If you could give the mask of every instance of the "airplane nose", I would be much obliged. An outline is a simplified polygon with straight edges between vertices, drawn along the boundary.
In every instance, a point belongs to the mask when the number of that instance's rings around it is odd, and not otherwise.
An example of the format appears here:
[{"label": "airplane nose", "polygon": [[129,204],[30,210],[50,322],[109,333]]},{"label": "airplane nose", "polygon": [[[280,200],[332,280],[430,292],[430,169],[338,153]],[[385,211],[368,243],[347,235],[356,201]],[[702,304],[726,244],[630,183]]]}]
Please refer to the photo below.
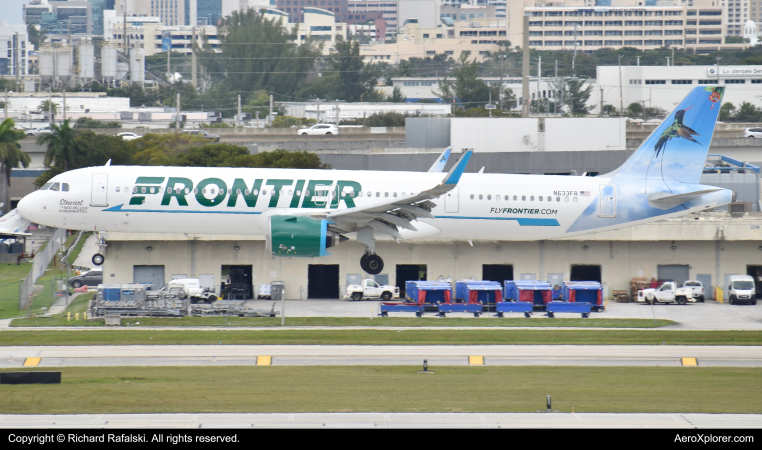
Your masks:
[{"label": "airplane nose", "polygon": [[34,194],[29,194],[24,197],[19,201],[17,205],[17,209],[20,215],[26,219],[30,219],[32,215],[32,207],[31,209],[32,200],[29,198]]}]

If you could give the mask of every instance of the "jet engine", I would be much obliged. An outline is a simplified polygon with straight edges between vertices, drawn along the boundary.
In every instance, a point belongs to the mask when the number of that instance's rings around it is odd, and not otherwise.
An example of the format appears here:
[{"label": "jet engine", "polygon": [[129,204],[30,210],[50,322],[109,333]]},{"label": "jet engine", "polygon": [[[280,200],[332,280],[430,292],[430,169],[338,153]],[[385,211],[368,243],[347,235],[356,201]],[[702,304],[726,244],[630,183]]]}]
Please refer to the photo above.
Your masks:
[{"label": "jet engine", "polygon": [[270,233],[268,238],[271,251],[274,256],[289,257],[316,257],[328,255],[326,249],[336,246],[340,242],[348,240],[349,239],[327,228],[330,221],[301,216],[273,215],[270,219]]}]

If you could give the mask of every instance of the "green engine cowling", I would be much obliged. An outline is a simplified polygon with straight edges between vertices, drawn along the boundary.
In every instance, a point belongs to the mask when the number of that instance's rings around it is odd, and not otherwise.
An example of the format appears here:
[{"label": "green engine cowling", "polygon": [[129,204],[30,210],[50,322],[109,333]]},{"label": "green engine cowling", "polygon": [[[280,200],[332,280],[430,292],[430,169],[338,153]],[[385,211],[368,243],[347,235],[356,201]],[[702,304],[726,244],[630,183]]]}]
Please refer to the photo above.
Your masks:
[{"label": "green engine cowling", "polygon": [[340,242],[348,239],[336,233],[328,230],[329,221],[300,216],[274,215],[270,217],[270,248],[274,256],[293,257],[318,257],[328,255],[326,249],[334,246]]}]

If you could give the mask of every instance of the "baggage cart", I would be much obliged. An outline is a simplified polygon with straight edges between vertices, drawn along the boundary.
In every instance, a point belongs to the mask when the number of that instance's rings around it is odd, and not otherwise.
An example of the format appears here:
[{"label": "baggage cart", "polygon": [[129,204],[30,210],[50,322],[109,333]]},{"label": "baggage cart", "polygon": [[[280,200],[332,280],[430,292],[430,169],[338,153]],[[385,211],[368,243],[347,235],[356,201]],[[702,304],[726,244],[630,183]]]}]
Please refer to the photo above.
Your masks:
[{"label": "baggage cart", "polygon": [[602,287],[600,283],[595,281],[568,281],[563,283],[562,288],[562,298],[564,302],[577,303],[587,303],[591,305],[592,310],[598,312],[603,311],[604,307],[603,304]]},{"label": "baggage cart", "polygon": [[588,303],[552,302],[546,305],[547,316],[550,318],[554,318],[556,313],[577,313],[581,314],[582,318],[588,318],[591,311],[591,304]]}]

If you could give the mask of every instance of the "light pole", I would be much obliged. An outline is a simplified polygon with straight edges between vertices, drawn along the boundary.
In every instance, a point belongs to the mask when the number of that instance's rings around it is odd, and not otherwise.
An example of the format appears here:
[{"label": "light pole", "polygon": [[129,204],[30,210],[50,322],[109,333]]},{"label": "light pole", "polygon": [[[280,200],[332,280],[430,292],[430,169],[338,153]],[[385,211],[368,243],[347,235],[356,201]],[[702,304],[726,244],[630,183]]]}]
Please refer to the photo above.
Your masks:
[{"label": "light pole", "polygon": [[574,76],[576,75],[575,68],[575,62],[577,50],[577,34],[578,26],[576,23],[573,28],[574,36],[574,50],[572,62],[572,75]]}]

